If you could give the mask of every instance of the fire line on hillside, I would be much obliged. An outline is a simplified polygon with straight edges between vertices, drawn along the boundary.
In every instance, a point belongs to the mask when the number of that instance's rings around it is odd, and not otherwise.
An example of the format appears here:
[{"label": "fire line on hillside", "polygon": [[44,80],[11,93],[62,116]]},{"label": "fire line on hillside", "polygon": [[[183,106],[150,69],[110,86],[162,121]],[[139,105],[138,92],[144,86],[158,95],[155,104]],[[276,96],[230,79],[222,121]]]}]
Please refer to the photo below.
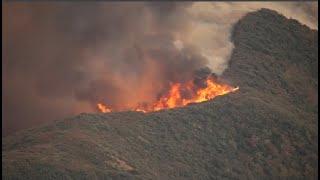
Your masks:
[{"label": "fire line on hillside", "polygon": [[[158,111],[164,109],[168,109],[185,106],[191,103],[198,103],[210,100],[218,96],[224,95],[233,92],[237,91],[240,87],[234,87],[218,82],[217,79],[212,76],[208,76],[205,80],[203,86],[196,85],[195,81],[189,81],[185,83],[171,83],[169,90],[154,102],[152,103],[144,103],[138,104],[130,109],[128,110],[143,112],[145,113],[154,111]],[[105,104],[101,102],[97,104],[98,111],[105,113],[114,111],[112,108]]]}]

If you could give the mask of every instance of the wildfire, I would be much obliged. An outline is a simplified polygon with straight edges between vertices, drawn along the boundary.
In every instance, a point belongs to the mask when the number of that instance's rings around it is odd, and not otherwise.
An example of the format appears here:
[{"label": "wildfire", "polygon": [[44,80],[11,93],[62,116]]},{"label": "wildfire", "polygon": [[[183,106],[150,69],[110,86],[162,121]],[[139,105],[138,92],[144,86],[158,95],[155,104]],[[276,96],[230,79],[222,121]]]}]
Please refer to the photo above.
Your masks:
[{"label": "wildfire", "polygon": [[[231,92],[237,91],[240,87],[232,87],[228,85],[219,83],[215,79],[211,77],[207,77],[205,81],[205,87],[200,87],[193,82],[195,81],[190,81],[186,83],[175,83],[171,84],[168,92],[161,96],[156,102],[142,105],[140,104],[130,110],[136,111],[145,112],[160,111],[158,110],[173,108],[185,106],[191,103],[198,103],[206,101],[214,98],[221,95],[224,95]],[[97,104],[98,109],[102,112],[111,112],[111,109],[101,103]]]},{"label": "wildfire", "polygon": [[104,113],[109,112],[111,112],[111,109],[101,103],[98,103],[97,106],[100,111]]}]

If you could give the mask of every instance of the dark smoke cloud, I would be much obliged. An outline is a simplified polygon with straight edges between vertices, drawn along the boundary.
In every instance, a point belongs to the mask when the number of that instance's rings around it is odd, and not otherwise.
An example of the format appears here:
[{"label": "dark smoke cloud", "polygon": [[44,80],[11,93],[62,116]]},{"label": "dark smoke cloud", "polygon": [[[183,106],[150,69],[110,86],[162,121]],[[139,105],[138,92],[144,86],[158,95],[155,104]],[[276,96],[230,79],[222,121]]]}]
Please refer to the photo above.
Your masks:
[{"label": "dark smoke cloud", "polygon": [[[233,47],[228,38],[231,25],[244,14],[261,6],[249,5],[256,8],[246,8],[238,4],[221,3],[212,5],[214,14],[207,13],[206,6],[197,5],[193,3],[161,2],[95,2],[91,3],[51,2],[44,3],[40,2],[25,3],[21,2],[5,2],[3,6],[3,54],[2,58],[3,84],[3,122],[3,134],[8,134],[24,128],[83,112],[95,112],[95,103],[102,102],[106,103],[117,109],[124,109],[130,107],[139,102],[149,102],[154,100],[158,94],[168,87],[170,82],[183,82],[189,80],[198,69],[208,66],[217,74],[221,74],[226,67],[227,61]],[[298,9],[308,22],[313,22],[312,18],[318,20],[316,15],[306,15],[312,11],[318,11],[309,5],[300,8],[295,4],[281,5],[281,8]],[[242,9],[237,13],[229,13],[232,8]],[[223,18],[219,17],[219,13],[223,14]]]},{"label": "dark smoke cloud", "polygon": [[175,48],[172,42],[174,38],[174,33],[183,27],[185,23],[181,15],[185,5],[166,3],[107,3],[101,6],[101,3],[5,3],[4,12],[4,55],[3,60],[4,86],[3,117],[4,133],[10,132],[20,128],[55,119],[74,113],[87,112],[93,112],[96,102],[105,102],[116,108],[122,108],[134,103],[155,98],[156,94],[171,82],[183,81],[190,77],[192,71],[206,65],[206,60],[195,50],[185,53]]}]

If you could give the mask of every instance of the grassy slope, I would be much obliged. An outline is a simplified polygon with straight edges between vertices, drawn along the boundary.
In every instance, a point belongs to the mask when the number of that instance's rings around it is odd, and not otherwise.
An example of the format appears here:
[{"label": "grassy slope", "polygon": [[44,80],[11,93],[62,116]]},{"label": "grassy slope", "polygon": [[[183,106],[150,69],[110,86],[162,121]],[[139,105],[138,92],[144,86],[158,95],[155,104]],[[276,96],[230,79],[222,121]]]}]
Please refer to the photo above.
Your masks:
[{"label": "grassy slope", "polygon": [[240,87],[240,91],[216,98],[215,100],[182,108],[146,114],[135,112],[128,112],[104,114],[83,114],[4,138],[2,146],[2,167],[4,179],[124,179],[252,179],[297,178],[316,179],[318,175],[318,128],[317,103],[318,76],[318,50],[317,31],[313,31],[293,20],[289,20],[271,11],[264,9],[247,15],[235,25],[232,38],[236,46],[232,55],[229,68],[223,75],[224,79]]}]

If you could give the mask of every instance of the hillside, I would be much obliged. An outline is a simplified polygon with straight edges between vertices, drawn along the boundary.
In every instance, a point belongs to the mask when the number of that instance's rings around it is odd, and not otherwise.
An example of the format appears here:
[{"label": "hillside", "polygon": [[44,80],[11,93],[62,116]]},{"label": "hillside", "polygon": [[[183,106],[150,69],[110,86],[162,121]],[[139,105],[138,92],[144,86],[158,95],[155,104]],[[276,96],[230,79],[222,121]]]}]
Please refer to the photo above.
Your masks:
[{"label": "hillside", "polygon": [[262,9],[256,12],[249,13],[234,25],[231,39],[235,45],[230,61],[229,68],[222,74],[222,79],[231,84],[240,87],[240,90],[204,103],[190,105],[186,107],[144,114],[137,112],[124,112],[89,114],[82,114],[40,127],[20,132],[2,139],[2,179],[156,179],[317,179],[318,173],[318,31],[312,30],[296,21],[288,19],[274,11]]}]

